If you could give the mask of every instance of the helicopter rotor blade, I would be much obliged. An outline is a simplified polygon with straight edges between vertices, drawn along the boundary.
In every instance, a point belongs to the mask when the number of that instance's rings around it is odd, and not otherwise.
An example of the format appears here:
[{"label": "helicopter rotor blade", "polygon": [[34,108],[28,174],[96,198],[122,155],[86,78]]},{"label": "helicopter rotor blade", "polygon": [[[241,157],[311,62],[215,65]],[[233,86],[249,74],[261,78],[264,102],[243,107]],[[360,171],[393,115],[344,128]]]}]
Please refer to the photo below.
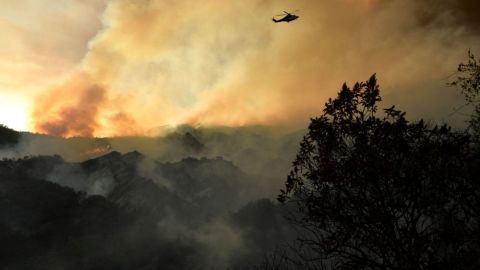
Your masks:
[{"label": "helicopter rotor blade", "polygon": [[296,9],[298,10],[296,10],[293,12],[282,11],[285,13],[282,14],[278,14],[273,16],[286,16],[287,15],[296,13],[300,11],[301,10]]}]

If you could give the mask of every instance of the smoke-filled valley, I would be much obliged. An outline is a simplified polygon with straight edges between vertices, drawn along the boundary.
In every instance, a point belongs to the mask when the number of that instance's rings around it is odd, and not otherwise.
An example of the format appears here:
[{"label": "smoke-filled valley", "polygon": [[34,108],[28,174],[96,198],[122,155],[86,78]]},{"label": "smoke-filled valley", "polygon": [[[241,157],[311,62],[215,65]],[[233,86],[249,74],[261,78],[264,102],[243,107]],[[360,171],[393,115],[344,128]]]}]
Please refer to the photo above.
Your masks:
[{"label": "smoke-filled valley", "polygon": [[96,138],[63,138],[27,133],[18,134],[14,144],[6,142],[1,150],[5,160],[0,162],[1,188],[0,218],[2,230],[2,263],[5,269],[224,269],[258,264],[270,253],[294,238],[293,228],[284,220],[288,210],[276,203],[276,198],[288,172],[303,132],[282,132],[277,128],[261,127],[239,128],[213,128],[197,129],[184,126],[168,131],[164,137]]}]

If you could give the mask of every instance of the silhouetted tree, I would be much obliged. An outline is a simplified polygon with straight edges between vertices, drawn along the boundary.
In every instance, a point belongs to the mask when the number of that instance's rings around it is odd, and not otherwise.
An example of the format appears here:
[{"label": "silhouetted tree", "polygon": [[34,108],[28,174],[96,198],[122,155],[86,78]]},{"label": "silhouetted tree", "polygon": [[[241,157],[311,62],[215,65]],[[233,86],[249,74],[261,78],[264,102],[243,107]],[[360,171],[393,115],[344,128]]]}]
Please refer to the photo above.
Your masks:
[{"label": "silhouetted tree", "polygon": [[291,172],[279,197],[280,202],[297,202],[298,214],[294,221],[305,231],[299,240],[303,248],[308,248],[312,254],[304,260],[320,262],[332,269],[476,269],[480,268],[479,229],[479,155],[474,151],[468,134],[453,131],[447,126],[429,126],[424,121],[412,122],[407,121],[404,113],[392,107],[384,110],[382,117],[377,112],[377,103],[381,100],[375,74],[367,82],[357,83],[352,89],[344,84],[336,99],[327,101],[322,117],[311,119],[308,133],[303,139]]},{"label": "silhouetted tree", "polygon": [[480,137],[480,66],[477,61],[474,55],[469,50],[468,55],[468,62],[459,64],[458,69],[458,75],[456,80],[449,84],[459,87],[463,96],[465,97],[466,105],[473,106],[473,112],[469,121],[470,127],[472,132],[477,139]]}]

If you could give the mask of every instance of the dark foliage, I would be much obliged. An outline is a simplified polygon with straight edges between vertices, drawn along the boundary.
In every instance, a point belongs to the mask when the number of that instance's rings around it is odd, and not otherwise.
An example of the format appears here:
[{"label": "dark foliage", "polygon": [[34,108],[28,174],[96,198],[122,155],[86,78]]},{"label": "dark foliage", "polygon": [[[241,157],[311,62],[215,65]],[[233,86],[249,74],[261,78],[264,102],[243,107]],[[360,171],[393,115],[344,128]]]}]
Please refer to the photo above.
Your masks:
[{"label": "dark foliage", "polygon": [[450,85],[459,87],[461,94],[465,97],[466,105],[473,106],[473,112],[469,121],[470,127],[474,136],[478,140],[480,137],[480,66],[477,61],[474,55],[469,50],[468,55],[468,62],[459,64],[458,69],[457,77]]},{"label": "dark foliage", "polygon": [[[242,233],[243,238],[245,242],[247,254],[239,259],[247,258],[259,260],[263,259],[265,251],[274,251],[281,242],[280,239],[284,242],[289,242],[295,240],[295,235],[293,230],[285,220],[286,210],[282,205],[275,204],[268,199],[261,199],[250,203],[240,209],[231,216],[231,221],[237,230]],[[239,266],[242,263],[238,262]]]},{"label": "dark foliage", "polygon": [[7,147],[12,146],[18,143],[20,137],[20,133],[5,126],[4,125],[0,125],[0,148],[4,148]]},{"label": "dark foliage", "polygon": [[311,120],[308,133],[304,138],[285,187],[278,199],[282,202],[291,201],[297,202],[300,215],[295,221],[304,232],[299,243],[310,251],[309,257],[303,260],[316,261],[325,268],[336,269],[478,269],[480,265],[479,255],[480,232],[479,228],[480,206],[479,154],[474,150],[469,135],[452,131],[448,126],[429,126],[424,121],[410,122],[405,119],[405,113],[392,107],[385,110],[382,117],[377,112],[377,103],[381,100],[376,79],[374,75],[366,82],[358,83],[351,88],[344,84],[336,99],[327,102],[322,116]]}]

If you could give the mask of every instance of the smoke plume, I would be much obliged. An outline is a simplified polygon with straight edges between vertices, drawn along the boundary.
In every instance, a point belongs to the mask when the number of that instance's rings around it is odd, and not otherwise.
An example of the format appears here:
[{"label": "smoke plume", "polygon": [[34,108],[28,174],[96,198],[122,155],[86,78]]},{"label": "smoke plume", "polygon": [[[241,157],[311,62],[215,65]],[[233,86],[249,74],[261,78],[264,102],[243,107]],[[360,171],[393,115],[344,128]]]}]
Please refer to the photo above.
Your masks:
[{"label": "smoke plume", "polygon": [[[44,92],[40,101],[36,102],[32,117],[36,131],[65,136],[105,136],[143,134],[148,135],[161,126],[182,124],[239,126],[257,124],[283,124],[301,126],[312,116],[321,112],[326,99],[334,95],[341,83],[363,80],[376,72],[381,82],[385,102],[395,104],[411,113],[411,117],[423,117],[445,121],[458,100],[458,93],[445,87],[445,80],[465,57],[468,48],[478,49],[478,20],[475,15],[480,6],[474,1],[437,1],[391,0],[294,1],[253,0],[241,1],[213,1],[110,0],[103,14],[103,27],[89,43],[88,50],[82,61],[81,72],[60,86]],[[300,19],[291,23],[273,24],[270,17],[285,10],[297,11]]]}]

